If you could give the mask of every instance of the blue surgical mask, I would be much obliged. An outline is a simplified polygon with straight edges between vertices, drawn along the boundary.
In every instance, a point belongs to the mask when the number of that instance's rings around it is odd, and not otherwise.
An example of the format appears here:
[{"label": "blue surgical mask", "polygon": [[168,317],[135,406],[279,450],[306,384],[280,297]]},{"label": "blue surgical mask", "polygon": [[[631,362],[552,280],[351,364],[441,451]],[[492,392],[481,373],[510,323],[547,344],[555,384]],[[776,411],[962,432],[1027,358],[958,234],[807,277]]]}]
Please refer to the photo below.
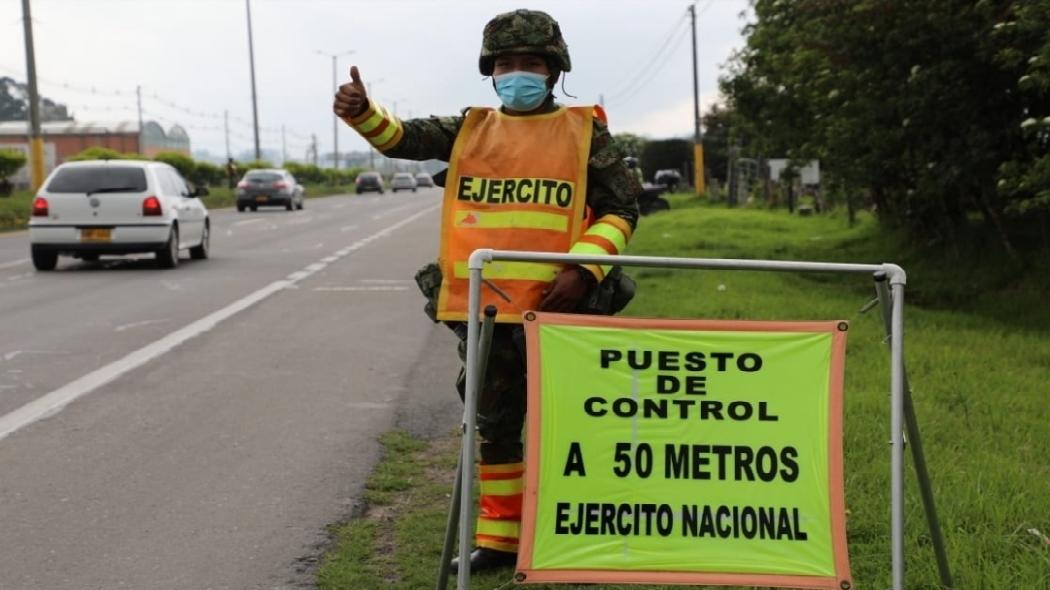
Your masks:
[{"label": "blue surgical mask", "polygon": [[549,93],[546,83],[548,76],[541,74],[519,71],[515,71],[505,74],[498,75],[493,77],[496,91],[504,106],[515,111],[526,112],[536,109],[543,103]]}]

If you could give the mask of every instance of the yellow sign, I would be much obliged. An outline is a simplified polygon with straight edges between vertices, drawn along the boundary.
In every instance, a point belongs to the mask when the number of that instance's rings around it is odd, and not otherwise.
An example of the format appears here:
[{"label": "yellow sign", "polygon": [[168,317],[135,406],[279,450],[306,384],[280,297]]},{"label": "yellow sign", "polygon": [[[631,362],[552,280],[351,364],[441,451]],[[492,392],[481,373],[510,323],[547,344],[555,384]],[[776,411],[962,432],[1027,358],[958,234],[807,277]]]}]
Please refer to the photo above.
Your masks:
[{"label": "yellow sign", "polygon": [[615,318],[526,312],[529,406],[523,524],[517,576],[524,582],[572,582],[767,586],[840,589],[851,586],[845,535],[845,513],[842,489],[841,397],[847,323],[843,322],[762,322]]}]

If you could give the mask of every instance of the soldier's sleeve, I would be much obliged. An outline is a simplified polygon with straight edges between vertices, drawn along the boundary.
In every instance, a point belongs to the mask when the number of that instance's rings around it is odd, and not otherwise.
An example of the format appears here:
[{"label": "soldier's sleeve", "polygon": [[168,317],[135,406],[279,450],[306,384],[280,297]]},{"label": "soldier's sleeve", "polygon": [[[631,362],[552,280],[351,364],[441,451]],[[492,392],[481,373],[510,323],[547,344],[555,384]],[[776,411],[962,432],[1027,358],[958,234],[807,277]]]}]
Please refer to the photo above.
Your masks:
[{"label": "soldier's sleeve", "polygon": [[436,117],[420,118],[403,121],[385,107],[370,99],[368,110],[356,117],[348,117],[343,120],[374,147],[388,157],[413,160],[437,159],[444,161],[449,160],[454,142],[463,121],[464,116]]},{"label": "soldier's sleeve", "polygon": [[[642,191],[641,185],[624,163],[622,150],[614,141],[606,125],[596,118],[594,124],[588,168],[587,191],[587,203],[593,214],[594,221],[569,251],[573,254],[604,255],[615,255],[623,253],[636,225],[639,214],[637,200]],[[612,267],[606,265],[583,265],[599,282]]]}]

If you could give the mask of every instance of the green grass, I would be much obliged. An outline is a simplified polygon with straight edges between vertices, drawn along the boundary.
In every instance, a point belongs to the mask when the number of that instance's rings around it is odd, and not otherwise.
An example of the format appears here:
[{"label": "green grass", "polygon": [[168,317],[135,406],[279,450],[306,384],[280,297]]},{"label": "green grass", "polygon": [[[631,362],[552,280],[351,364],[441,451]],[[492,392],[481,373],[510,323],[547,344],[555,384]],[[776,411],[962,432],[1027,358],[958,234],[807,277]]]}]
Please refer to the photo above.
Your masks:
[{"label": "green grass", "polygon": [[[21,230],[26,228],[29,218],[34,193],[27,191],[18,191],[9,197],[0,199],[0,232]],[[210,210],[233,206],[235,202],[232,189],[225,187],[214,187],[209,189],[209,194],[201,199]],[[311,198],[352,193],[354,188],[350,186],[306,185],[305,190],[306,197]]]},{"label": "green grass", "polygon": [[[1032,527],[1050,535],[1050,312],[1047,270],[1030,266],[1026,273],[987,245],[956,258],[929,247],[908,246],[864,216],[853,229],[837,216],[796,217],[780,211],[715,208],[685,197],[674,197],[672,211],[643,218],[629,249],[631,254],[654,255],[899,263],[909,274],[905,294],[906,362],[956,589],[1050,589],[1050,545],[1026,531]],[[772,319],[845,319],[850,321],[845,390],[845,466],[848,539],[853,577],[858,589],[890,587],[888,434],[888,353],[878,309],[860,312],[873,295],[872,281],[863,275],[804,274],[634,269],[639,294],[626,311],[631,316]],[[431,587],[436,574],[458,439],[449,435],[418,452],[389,452],[376,474],[398,471],[388,463],[404,463],[402,473],[425,474],[340,529],[340,544],[327,559],[318,578],[322,589],[381,587],[402,590]],[[909,455],[906,461],[906,549],[909,588],[937,589],[937,573]],[[489,590],[509,582],[512,571],[474,576],[473,588]],[[370,572],[382,585],[354,585],[352,576]],[[529,585],[537,589],[573,588],[565,585]],[[335,564],[348,574],[334,577]]]}]

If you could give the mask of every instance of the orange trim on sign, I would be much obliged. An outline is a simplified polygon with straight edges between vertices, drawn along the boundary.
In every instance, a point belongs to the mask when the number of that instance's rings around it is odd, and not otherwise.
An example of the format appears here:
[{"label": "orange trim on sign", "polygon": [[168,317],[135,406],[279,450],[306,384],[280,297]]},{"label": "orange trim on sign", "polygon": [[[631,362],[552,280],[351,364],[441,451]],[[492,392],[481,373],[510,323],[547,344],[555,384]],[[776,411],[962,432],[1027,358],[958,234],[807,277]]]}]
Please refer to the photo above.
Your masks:
[{"label": "orange trim on sign", "polygon": [[829,422],[828,429],[829,477],[832,548],[834,554],[836,577],[852,584],[846,535],[844,489],[843,410],[844,374],[847,332],[837,329],[833,332],[829,390]]},{"label": "orange trim on sign", "polygon": [[[842,439],[843,429],[843,381],[847,333],[839,329],[843,321],[778,321],[640,318],[592,316],[531,311],[523,314],[526,337],[527,383],[527,406],[529,410],[526,427],[525,471],[520,543],[517,572],[525,576],[519,583],[611,583],[781,587],[823,590],[840,590],[844,582],[852,583],[845,530],[844,480]],[[533,540],[535,536],[539,486],[542,401],[540,390],[542,367],[540,363],[539,330],[542,325],[563,325],[612,328],[695,331],[809,332],[832,333],[829,393],[828,458],[832,539],[835,567],[835,576],[809,576],[758,574],[569,569],[533,569]]]},{"label": "orange trim on sign", "polygon": [[[778,587],[823,590],[841,590],[840,581],[830,577],[746,574],[727,574],[668,572],[588,570],[534,570],[520,565],[531,563],[531,550],[527,553],[528,544],[520,543],[517,572],[525,575],[525,579],[520,583],[609,583],[654,584]],[[530,560],[525,560],[527,554]]]}]

